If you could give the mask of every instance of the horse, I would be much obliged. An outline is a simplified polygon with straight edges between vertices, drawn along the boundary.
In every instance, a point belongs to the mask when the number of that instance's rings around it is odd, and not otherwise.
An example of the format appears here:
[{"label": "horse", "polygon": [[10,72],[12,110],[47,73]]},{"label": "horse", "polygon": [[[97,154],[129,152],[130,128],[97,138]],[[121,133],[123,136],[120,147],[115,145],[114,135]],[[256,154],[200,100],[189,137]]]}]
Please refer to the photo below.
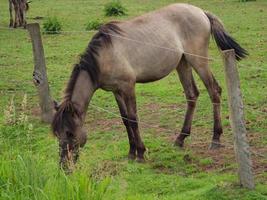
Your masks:
[{"label": "horse", "polygon": [[220,50],[235,49],[236,60],[240,60],[248,55],[247,51],[239,45],[236,41],[225,29],[221,21],[213,14],[189,4],[173,4],[160,9],[126,21],[113,21],[101,26],[97,33],[93,36],[86,49],[74,67],[66,88],[62,102],[57,108],[52,124],[53,133],[59,139],[60,155],[60,166],[67,170],[70,162],[76,164],[79,154],[79,149],[85,145],[87,138],[86,132],[83,127],[87,109],[91,99],[96,90],[100,89],[111,91],[114,95],[124,124],[128,133],[129,145],[128,159],[135,159],[139,162],[144,162],[145,146],[140,136],[136,102],[135,87],[136,83],[146,83],[159,80],[176,70],[184,90],[187,103],[187,107],[182,129],[175,141],[176,145],[183,147],[185,138],[190,135],[193,116],[199,94],[192,72],[194,70],[203,82],[208,92],[213,105],[214,121],[212,142],[210,148],[215,149],[220,147],[220,137],[223,132],[220,113],[220,98],[222,90],[212,73],[208,65],[208,47],[211,34]]},{"label": "horse", "polygon": [[[9,6],[10,22],[9,27],[18,28],[16,27],[24,26],[22,27],[26,28],[26,23],[27,25],[26,18],[26,13],[29,9],[29,5],[30,1],[22,0],[9,0]],[[14,21],[12,12],[14,8],[15,13],[14,17]]]}]

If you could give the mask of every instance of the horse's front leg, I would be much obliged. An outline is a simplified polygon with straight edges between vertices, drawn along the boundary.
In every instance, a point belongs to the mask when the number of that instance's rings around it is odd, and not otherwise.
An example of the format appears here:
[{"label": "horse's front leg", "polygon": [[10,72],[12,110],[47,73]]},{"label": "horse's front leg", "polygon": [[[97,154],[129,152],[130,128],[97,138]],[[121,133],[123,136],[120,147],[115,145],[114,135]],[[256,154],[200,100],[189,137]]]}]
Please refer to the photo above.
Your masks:
[{"label": "horse's front leg", "polygon": [[19,6],[18,5],[14,5],[15,15],[15,21],[13,27],[16,28],[17,28],[18,24],[19,26],[20,20],[20,15]]},{"label": "horse's front leg", "polygon": [[129,142],[130,147],[128,155],[128,158],[134,160],[136,157],[136,147],[134,139],[134,135],[132,129],[128,120],[127,107],[126,109],[125,101],[122,95],[118,92],[114,93],[116,99],[120,112],[122,119],[123,122],[126,128],[128,136]]},{"label": "horse's front leg", "polygon": [[146,150],[141,138],[140,135],[138,124],[138,120],[136,102],[135,91],[134,84],[131,85],[127,85],[129,86],[125,88],[124,96],[125,94],[125,103],[127,108],[128,118],[129,123],[132,130],[133,131],[134,139],[137,151],[137,161],[140,162],[144,162],[144,153]]},{"label": "horse's front leg", "polygon": [[26,7],[24,4],[24,6],[21,10],[21,26],[24,28],[26,28],[27,23],[26,18]]},{"label": "horse's front leg", "polygon": [[13,19],[13,13],[12,15],[13,8],[11,0],[9,0],[9,10],[10,18],[10,22],[9,27],[13,27],[13,22],[14,24]]}]

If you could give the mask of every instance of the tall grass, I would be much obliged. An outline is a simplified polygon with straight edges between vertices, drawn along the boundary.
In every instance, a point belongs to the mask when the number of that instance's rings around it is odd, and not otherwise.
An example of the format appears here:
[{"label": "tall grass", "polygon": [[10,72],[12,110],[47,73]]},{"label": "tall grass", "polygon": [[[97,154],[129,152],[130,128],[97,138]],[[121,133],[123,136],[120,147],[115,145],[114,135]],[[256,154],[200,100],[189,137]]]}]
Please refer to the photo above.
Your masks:
[{"label": "tall grass", "polygon": [[19,199],[23,200],[28,199],[34,199],[38,200],[47,199],[66,199],[64,200],[73,199],[77,200],[80,199],[87,199],[98,200],[103,198],[106,193],[109,183],[109,179],[105,179],[98,183],[89,179],[87,173],[79,172],[72,175],[68,176],[58,169],[56,165],[47,162],[47,159],[43,158],[37,158],[32,154],[17,155],[16,157],[12,157],[8,159],[5,156],[1,157],[0,174],[0,199]]},{"label": "tall grass", "polygon": [[[16,109],[12,98],[10,105],[6,108],[11,112],[4,112],[9,114],[5,116],[7,124],[0,126],[0,199],[6,200],[11,199],[25,200],[30,199],[43,200],[52,199],[77,200],[81,199],[100,200],[105,196],[110,182],[109,178],[106,178],[100,181],[97,181],[90,179],[90,173],[78,169],[74,174],[67,175],[58,168],[57,161],[58,157],[57,152],[57,144],[51,140],[47,140],[47,136],[45,136],[38,134],[39,130],[33,126],[27,119],[25,96],[20,108]],[[14,118],[13,114],[16,110],[20,110]],[[8,120],[11,116],[12,120]]]}]

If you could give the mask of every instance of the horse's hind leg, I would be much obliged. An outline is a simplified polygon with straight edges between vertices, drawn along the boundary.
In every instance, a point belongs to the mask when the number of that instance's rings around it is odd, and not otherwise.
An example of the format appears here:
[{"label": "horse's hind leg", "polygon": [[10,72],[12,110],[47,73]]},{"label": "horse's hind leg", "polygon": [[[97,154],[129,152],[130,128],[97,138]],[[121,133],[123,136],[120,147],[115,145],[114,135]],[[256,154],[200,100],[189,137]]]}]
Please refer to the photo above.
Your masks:
[{"label": "horse's hind leg", "polygon": [[201,58],[195,57],[191,57],[190,55],[190,60],[188,59],[190,63],[193,67],[202,80],[208,91],[210,97],[213,104],[214,123],[213,134],[212,142],[210,147],[211,149],[215,149],[221,146],[220,143],[220,137],[223,131],[222,128],[220,112],[220,99],[222,90],[221,88],[218,84],[208,66],[208,60]]},{"label": "horse's hind leg", "polygon": [[118,92],[117,92],[115,93],[114,94],[116,99],[120,112],[122,119],[127,131],[129,142],[130,147],[129,151],[128,156],[129,159],[133,159],[133,161],[136,157],[136,148],[134,138],[133,132],[129,122],[127,119],[128,119],[128,115],[127,110],[125,103],[125,101],[123,97],[123,95]]},{"label": "horse's hind leg", "polygon": [[187,101],[187,109],[182,129],[175,142],[175,144],[181,147],[184,145],[184,139],[188,136],[190,135],[192,122],[197,99],[199,95],[199,92],[195,83],[192,72],[192,67],[188,64],[184,58],[183,57],[177,69],[178,74],[184,90]]}]

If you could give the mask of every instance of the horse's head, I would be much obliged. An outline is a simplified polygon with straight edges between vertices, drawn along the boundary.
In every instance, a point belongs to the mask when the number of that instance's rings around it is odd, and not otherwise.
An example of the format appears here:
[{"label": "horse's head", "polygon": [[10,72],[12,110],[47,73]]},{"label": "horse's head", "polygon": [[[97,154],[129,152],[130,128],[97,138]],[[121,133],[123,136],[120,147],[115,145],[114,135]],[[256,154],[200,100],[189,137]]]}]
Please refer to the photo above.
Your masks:
[{"label": "horse's head", "polygon": [[81,113],[79,113],[71,101],[67,101],[56,107],[57,112],[55,114],[52,124],[52,128],[55,135],[59,141],[60,161],[60,165],[63,169],[67,171],[71,171],[74,165],[77,161],[79,154],[79,148],[84,146],[86,142],[87,138],[86,133],[82,127],[82,120]]}]

